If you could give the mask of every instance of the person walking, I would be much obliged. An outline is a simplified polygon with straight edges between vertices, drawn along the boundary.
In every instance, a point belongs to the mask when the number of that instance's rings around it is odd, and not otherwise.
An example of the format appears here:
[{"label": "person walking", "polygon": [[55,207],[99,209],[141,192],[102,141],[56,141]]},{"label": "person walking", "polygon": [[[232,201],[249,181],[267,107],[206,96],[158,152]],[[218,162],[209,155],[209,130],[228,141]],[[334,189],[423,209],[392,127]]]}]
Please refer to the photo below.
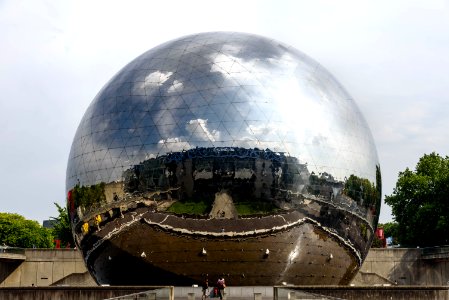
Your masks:
[{"label": "person walking", "polygon": [[202,286],[202,300],[205,300],[208,296],[208,287],[209,287],[208,283],[208,279],[207,278],[203,281]]},{"label": "person walking", "polygon": [[226,286],[224,277],[220,277],[218,281],[217,280],[218,295],[220,299],[221,300],[222,300],[225,292],[225,288]]}]

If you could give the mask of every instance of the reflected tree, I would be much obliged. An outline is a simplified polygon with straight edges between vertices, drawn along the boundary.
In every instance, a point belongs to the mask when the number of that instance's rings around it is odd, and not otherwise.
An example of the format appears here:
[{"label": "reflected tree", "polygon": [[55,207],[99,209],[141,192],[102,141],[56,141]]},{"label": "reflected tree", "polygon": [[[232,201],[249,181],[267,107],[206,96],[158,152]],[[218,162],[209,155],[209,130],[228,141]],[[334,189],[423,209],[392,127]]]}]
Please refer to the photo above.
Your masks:
[{"label": "reflected tree", "polygon": [[104,182],[98,184],[90,186],[79,186],[79,183],[73,188],[71,196],[76,208],[77,207],[83,207],[87,209],[94,207],[96,207],[102,203],[106,202],[105,189],[105,183]]},{"label": "reflected tree", "polygon": [[362,178],[352,174],[346,181],[344,186],[343,193],[351,198],[359,204],[365,207],[371,207],[377,204],[378,195],[379,191],[368,179]]}]

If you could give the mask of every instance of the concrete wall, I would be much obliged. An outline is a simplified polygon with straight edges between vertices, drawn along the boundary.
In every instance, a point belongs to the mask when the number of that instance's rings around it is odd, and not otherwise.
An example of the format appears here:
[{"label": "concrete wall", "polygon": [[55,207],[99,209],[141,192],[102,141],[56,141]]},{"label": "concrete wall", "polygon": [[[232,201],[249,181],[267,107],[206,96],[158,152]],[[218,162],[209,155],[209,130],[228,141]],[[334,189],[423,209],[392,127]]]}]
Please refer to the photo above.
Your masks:
[{"label": "concrete wall", "polygon": [[446,285],[449,280],[449,259],[436,260],[424,259],[421,257],[422,249],[416,248],[389,248],[385,249],[371,249],[359,273],[353,281],[354,285],[361,285],[360,278],[363,273],[373,273],[379,276],[387,279],[392,283],[396,283],[399,285]]},{"label": "concrete wall", "polygon": [[174,300],[173,287],[148,287],[143,286],[139,287],[100,287],[40,287],[4,288],[0,287],[0,299],[5,300],[79,300],[99,300],[145,292],[144,295],[133,297],[128,297],[125,299],[159,299]]},{"label": "concrete wall", "polygon": [[415,286],[401,286],[379,287],[365,287],[331,286],[315,286],[311,287],[299,286],[284,287],[275,287],[274,296],[273,300],[302,299],[338,299],[357,300],[361,299],[380,300],[390,299],[401,300],[419,300],[424,299],[445,300],[449,300],[449,291],[447,287],[443,287],[429,286],[425,287]]},{"label": "concrete wall", "polygon": [[[5,272],[10,272],[9,276],[5,276],[4,280],[0,283],[0,287],[21,287],[40,286],[49,286],[73,274],[80,274],[88,272],[79,251],[72,249],[25,249],[26,260],[14,268],[10,267],[7,270],[6,266],[11,264],[7,262],[1,262],[1,269]],[[96,285],[91,277],[88,285]]]},{"label": "concrete wall", "polygon": [[[232,292],[227,296],[229,300],[234,299],[238,300],[247,299],[259,299],[266,300],[273,299],[277,300],[306,299],[346,299],[350,300],[355,299],[361,299],[382,300],[386,299],[405,300],[433,299],[438,300],[449,300],[449,290],[445,287],[421,287],[417,286],[369,287],[326,286],[284,286],[280,287],[274,287],[274,293],[263,295],[263,293],[269,293],[262,287],[246,287],[242,287],[238,293],[239,288],[234,288],[235,293]],[[69,300],[76,300],[80,299],[87,300],[107,299],[124,295],[130,295],[125,299],[153,299],[184,300],[193,299],[193,297],[189,297],[190,290],[183,289],[181,294],[172,288],[174,287],[163,287],[142,286],[138,287],[43,287],[31,288],[33,287],[0,288],[0,299],[5,300],[58,300],[62,299]],[[201,296],[194,290],[194,299],[201,299]],[[259,293],[259,298],[255,298],[254,292]],[[134,295],[141,292],[145,292],[144,294]],[[269,288],[273,291],[273,286]]]},{"label": "concrete wall", "polygon": [[[22,264],[21,260],[17,261],[6,261],[0,262],[0,287],[5,286],[5,282],[9,280],[9,278],[14,271],[15,270]],[[12,285],[17,287],[17,284]]]}]

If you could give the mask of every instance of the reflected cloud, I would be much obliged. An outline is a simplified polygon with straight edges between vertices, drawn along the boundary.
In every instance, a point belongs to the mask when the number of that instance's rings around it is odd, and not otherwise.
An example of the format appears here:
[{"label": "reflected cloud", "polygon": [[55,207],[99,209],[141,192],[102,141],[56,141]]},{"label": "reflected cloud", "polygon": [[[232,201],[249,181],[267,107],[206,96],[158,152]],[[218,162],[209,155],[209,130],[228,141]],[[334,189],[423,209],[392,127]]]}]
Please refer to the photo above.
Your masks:
[{"label": "reflected cloud", "polygon": [[191,140],[209,141],[214,142],[220,139],[220,132],[216,130],[211,131],[207,128],[207,124],[208,120],[201,119],[198,119],[194,120],[190,120],[186,125],[186,129],[190,134],[191,132]]},{"label": "reflected cloud", "polygon": [[171,93],[176,91],[177,92],[181,92],[183,88],[183,83],[177,80],[174,80],[173,84],[172,85],[168,90],[168,93]]},{"label": "reflected cloud", "polygon": [[192,148],[191,147],[190,143],[187,142],[182,140],[182,138],[174,137],[176,138],[169,138],[164,140],[160,140],[158,143],[157,149],[158,155],[167,153],[167,148],[171,151],[182,151],[188,149]]},{"label": "reflected cloud", "polygon": [[[88,110],[77,131],[69,160],[67,187],[71,186],[78,181],[86,183],[93,179],[106,182],[119,179],[120,173],[114,169],[137,163],[143,159],[198,147],[239,147],[249,149],[267,149],[296,158],[316,174],[328,172],[341,181],[353,174],[374,182],[376,177],[374,170],[378,160],[371,134],[362,115],[347,93],[333,77],[316,62],[299,51],[268,39],[251,36],[242,39],[239,34],[231,33],[218,34],[210,33],[203,35],[200,47],[194,37],[177,41],[178,45],[185,43],[188,51],[179,51],[168,44],[138,58],[144,68],[135,63],[124,69],[99,93]],[[170,53],[170,59],[160,59],[164,53]],[[101,169],[101,176],[95,173]]]},{"label": "reflected cloud", "polygon": [[141,88],[150,87],[154,87],[163,85],[173,74],[173,72],[166,72],[156,71],[149,74],[145,77],[145,80]]}]

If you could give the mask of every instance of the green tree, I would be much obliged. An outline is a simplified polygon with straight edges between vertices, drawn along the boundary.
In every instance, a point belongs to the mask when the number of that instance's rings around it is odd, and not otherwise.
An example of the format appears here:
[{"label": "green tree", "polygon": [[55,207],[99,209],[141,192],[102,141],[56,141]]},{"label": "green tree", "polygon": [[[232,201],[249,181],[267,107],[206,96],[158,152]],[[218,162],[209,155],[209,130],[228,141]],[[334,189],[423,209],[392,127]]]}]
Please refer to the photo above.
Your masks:
[{"label": "green tree", "polygon": [[51,230],[44,228],[36,221],[28,220],[19,214],[9,213],[0,213],[0,244],[5,244],[12,247],[31,248],[35,247],[38,248],[48,248],[53,247],[53,238]]},{"label": "green tree", "polygon": [[414,171],[408,168],[404,171],[399,173],[399,177],[392,195],[386,196],[385,202],[392,207],[392,212],[398,224],[397,232],[398,242],[403,245],[412,246],[432,246],[448,244],[449,242],[449,157],[441,157],[439,154],[431,153],[420,158]]},{"label": "green tree", "polygon": [[52,230],[54,235],[57,239],[61,240],[61,244],[64,246],[69,244],[73,247],[75,244],[73,238],[70,221],[68,212],[67,207],[61,207],[58,203],[54,203],[57,208],[59,216],[55,217],[51,217],[53,226],[53,230]]}]

